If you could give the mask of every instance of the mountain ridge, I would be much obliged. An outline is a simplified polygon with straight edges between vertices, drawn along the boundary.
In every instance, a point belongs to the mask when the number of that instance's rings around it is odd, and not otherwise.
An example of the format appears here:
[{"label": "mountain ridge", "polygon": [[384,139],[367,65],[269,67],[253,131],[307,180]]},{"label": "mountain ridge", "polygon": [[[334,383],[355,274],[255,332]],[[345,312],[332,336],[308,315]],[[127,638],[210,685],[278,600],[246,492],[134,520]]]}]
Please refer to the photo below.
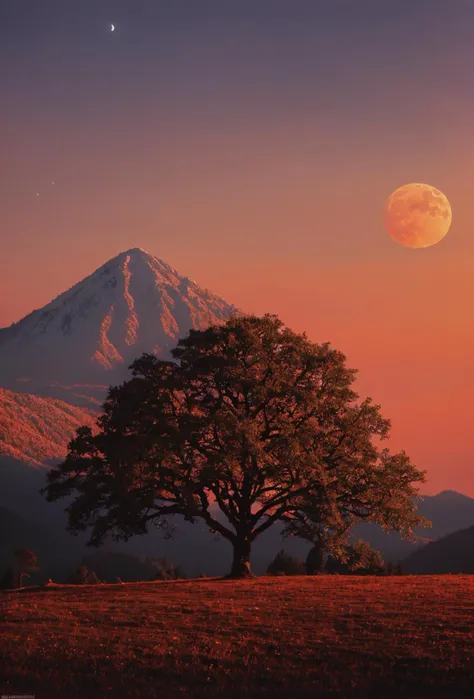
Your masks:
[{"label": "mountain ridge", "polygon": [[60,400],[23,393],[16,393],[0,387],[0,456],[10,457],[37,467],[50,464],[54,460],[63,458],[66,454],[68,444],[74,435],[77,428],[85,424],[92,425],[94,420],[90,413]]}]

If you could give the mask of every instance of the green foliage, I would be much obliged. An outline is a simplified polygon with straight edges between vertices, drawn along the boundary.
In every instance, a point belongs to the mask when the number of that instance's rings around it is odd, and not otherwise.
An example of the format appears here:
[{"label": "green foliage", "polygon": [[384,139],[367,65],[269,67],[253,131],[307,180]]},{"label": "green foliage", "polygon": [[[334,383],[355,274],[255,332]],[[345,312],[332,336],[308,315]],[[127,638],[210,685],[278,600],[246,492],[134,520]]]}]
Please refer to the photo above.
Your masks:
[{"label": "green foliage", "polygon": [[368,543],[358,539],[354,544],[346,546],[342,556],[338,557],[333,556],[329,556],[325,568],[327,573],[371,575],[383,575],[386,571],[383,558],[380,552]]},{"label": "green foliage", "polygon": [[[133,379],[110,390],[96,432],[89,427],[79,429],[62,464],[49,472],[45,492],[49,500],[75,495],[68,509],[70,532],[80,532],[92,526],[90,544],[99,545],[108,534],[119,540],[146,532],[151,521],[167,530],[168,515],[179,514],[192,523],[200,520],[231,543],[235,551],[231,576],[249,575],[249,558],[253,541],[276,521],[286,522],[286,533],[324,542],[325,546],[341,546],[348,529],[359,520],[375,521],[408,534],[421,520],[415,514],[412,498],[418,492],[412,483],[424,481],[423,473],[414,468],[404,453],[393,455],[377,446],[388,435],[389,425],[369,399],[360,402],[352,387],[356,372],[346,367],[344,355],[326,344],[318,345],[284,327],[276,316],[235,316],[224,325],[201,331],[192,330],[172,352],[174,361],[163,361],[145,354],[132,365]],[[214,502],[230,524],[214,516]]]},{"label": "green foliage", "polygon": [[281,549],[273,560],[269,565],[267,569],[267,575],[304,575],[306,572],[305,564],[300,557],[293,557],[282,549]]}]

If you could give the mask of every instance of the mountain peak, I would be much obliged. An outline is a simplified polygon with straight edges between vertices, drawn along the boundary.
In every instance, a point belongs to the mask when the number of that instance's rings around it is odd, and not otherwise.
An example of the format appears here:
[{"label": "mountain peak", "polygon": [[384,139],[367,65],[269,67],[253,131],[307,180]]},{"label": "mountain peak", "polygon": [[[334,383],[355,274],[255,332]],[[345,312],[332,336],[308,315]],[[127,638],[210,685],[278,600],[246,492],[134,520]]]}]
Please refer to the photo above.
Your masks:
[{"label": "mountain peak", "polygon": [[128,257],[132,258],[133,257],[145,258],[158,259],[147,251],[139,247],[134,247],[120,253],[113,258],[111,258],[107,264],[111,263],[115,260],[120,260]]},{"label": "mountain peak", "polygon": [[143,248],[137,247],[133,247],[126,251],[121,254],[128,255],[130,255],[136,253],[143,253],[147,255],[149,255],[149,253],[145,250]]},{"label": "mountain peak", "polygon": [[210,325],[225,322],[237,309],[216,295],[201,287],[187,277],[183,277],[167,263],[136,246],[116,256],[42,308],[30,314],[9,328],[0,331],[0,384],[19,391],[32,384],[22,382],[22,389],[16,381],[27,378],[46,382],[56,381],[73,384],[79,382],[108,384],[118,379],[123,380],[132,361],[144,352],[151,352],[166,358],[179,339],[187,334],[191,328],[204,329]]}]

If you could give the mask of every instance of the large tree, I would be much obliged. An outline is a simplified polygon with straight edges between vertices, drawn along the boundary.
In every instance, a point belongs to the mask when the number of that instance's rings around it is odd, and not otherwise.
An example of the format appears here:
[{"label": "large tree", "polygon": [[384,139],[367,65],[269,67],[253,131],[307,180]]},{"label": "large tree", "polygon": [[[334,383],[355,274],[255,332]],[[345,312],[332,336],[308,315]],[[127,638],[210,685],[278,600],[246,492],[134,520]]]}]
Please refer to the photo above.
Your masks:
[{"label": "large tree", "polygon": [[417,495],[415,483],[424,481],[424,474],[415,468],[404,453],[392,455],[378,445],[388,434],[390,426],[370,399],[359,402],[353,387],[356,372],[346,367],[344,355],[327,344],[315,344],[284,326],[276,316],[235,316],[224,325],[189,333],[172,352],[173,361],[164,361],[145,354],[132,365],[132,379],[110,390],[96,429],[80,427],[64,462],[49,472],[45,494],[50,501],[66,496],[75,496],[67,508],[70,531],[77,532],[92,527],[90,543],[98,546],[108,533],[118,540],[146,532],[148,523],[166,524],[170,515],[181,515],[190,522],[201,521],[232,543],[234,553],[231,576],[240,577],[250,574],[249,559],[253,541],[276,521],[284,521],[289,532],[329,540],[356,521],[369,519],[409,534],[418,521],[413,498]]}]

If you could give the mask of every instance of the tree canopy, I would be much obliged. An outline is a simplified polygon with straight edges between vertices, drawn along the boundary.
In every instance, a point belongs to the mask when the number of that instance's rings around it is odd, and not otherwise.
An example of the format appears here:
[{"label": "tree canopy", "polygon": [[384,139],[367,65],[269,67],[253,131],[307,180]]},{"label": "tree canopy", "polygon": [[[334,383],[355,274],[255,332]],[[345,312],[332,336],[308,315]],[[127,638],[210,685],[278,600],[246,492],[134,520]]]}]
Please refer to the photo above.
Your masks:
[{"label": "tree canopy", "polygon": [[231,542],[234,552],[231,576],[247,576],[252,542],[275,522],[284,522],[287,533],[302,536],[314,542],[342,540],[356,521],[374,521],[408,535],[419,522],[414,501],[417,482],[424,482],[424,474],[415,467],[404,452],[392,454],[380,444],[388,436],[390,425],[369,398],[360,402],[353,386],[356,372],[346,366],[346,357],[327,343],[317,344],[285,327],[276,316],[259,316],[234,316],[225,324],[201,331],[191,330],[172,352],[172,361],[163,361],[152,355],[144,355],[132,364],[132,379],[110,390],[96,429],[80,427],[64,462],[49,472],[45,493],[49,500],[74,495],[67,509],[70,531],[77,532],[92,527],[90,543],[98,546],[108,534],[122,540],[147,531],[150,521],[165,527],[171,515],[181,515],[190,522],[201,521]]}]

